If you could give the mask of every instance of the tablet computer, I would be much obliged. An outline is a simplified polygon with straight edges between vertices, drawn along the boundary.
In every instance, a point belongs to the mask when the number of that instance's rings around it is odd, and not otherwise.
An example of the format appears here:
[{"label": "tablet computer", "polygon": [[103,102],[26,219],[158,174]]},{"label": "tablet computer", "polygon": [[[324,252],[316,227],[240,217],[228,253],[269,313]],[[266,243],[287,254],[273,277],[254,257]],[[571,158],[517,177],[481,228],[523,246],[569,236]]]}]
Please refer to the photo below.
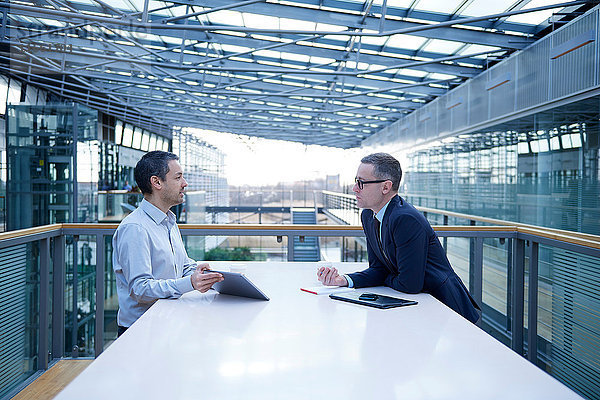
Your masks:
[{"label": "tablet computer", "polygon": [[351,292],[347,293],[331,294],[328,296],[333,299],[379,308],[384,309],[406,306],[419,304],[417,301],[403,299],[372,293],[358,293]]},{"label": "tablet computer", "polygon": [[211,287],[221,294],[225,294],[264,300],[269,300],[269,298],[244,275],[240,273],[219,271],[215,270],[206,270],[205,273],[216,272],[224,276],[224,280],[216,283]]}]

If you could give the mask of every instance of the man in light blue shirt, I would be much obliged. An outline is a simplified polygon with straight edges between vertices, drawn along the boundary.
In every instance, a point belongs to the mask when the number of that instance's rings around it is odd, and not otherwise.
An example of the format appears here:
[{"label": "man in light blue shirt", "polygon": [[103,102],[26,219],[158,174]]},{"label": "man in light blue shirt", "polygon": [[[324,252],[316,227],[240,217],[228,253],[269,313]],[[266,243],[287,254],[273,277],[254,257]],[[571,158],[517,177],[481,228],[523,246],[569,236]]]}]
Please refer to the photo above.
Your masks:
[{"label": "man in light blue shirt", "polygon": [[169,208],[183,202],[185,188],[187,184],[176,155],[168,152],[153,151],[144,155],[134,169],[135,181],[145,197],[139,207],[125,218],[118,227],[113,237],[113,268],[115,272],[119,305],[117,320],[120,335],[138,319],[156,300],[164,298],[179,298],[182,294],[195,290],[206,292],[215,283],[223,280],[222,275],[217,273],[203,273],[210,268],[207,263],[199,264],[188,257],[173,213]]}]

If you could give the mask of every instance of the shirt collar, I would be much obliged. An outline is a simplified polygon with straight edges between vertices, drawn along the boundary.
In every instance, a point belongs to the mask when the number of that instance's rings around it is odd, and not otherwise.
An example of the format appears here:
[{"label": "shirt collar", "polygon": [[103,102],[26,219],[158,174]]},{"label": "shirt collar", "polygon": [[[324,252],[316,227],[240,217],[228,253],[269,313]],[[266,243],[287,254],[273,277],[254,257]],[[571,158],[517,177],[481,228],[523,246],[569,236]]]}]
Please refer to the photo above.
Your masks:
[{"label": "shirt collar", "polygon": [[381,209],[380,211],[375,214],[374,213],[374,218],[377,218],[381,224],[383,221],[383,219],[387,208],[389,204],[393,198],[392,197]]},{"label": "shirt collar", "polygon": [[174,224],[176,219],[174,214],[170,209],[166,214],[161,210],[151,203],[145,199],[143,199],[139,206],[157,225],[162,224],[166,219],[166,223],[170,226]]}]

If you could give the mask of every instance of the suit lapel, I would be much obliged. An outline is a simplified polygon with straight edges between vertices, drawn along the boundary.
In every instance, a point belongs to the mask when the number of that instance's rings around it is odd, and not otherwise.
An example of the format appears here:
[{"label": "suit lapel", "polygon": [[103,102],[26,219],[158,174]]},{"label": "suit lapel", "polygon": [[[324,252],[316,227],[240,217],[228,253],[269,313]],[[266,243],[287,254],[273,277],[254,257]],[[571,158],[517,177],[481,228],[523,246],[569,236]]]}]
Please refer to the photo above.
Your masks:
[{"label": "suit lapel", "polygon": [[383,244],[385,244],[387,236],[389,223],[392,216],[390,216],[395,208],[399,206],[402,206],[403,202],[401,198],[397,195],[390,200],[388,205],[384,214],[382,226],[382,234],[381,239]]},{"label": "suit lapel", "polygon": [[[388,243],[389,236],[388,234],[389,230],[388,228],[390,220],[390,215],[395,207],[397,207],[399,202],[401,203],[400,197],[396,195],[390,201],[385,212],[381,229],[381,245],[379,249],[381,254],[381,258],[392,273],[397,273],[397,268],[393,265],[388,256],[387,252],[388,246],[385,245]],[[375,233],[378,234],[378,232]]]}]

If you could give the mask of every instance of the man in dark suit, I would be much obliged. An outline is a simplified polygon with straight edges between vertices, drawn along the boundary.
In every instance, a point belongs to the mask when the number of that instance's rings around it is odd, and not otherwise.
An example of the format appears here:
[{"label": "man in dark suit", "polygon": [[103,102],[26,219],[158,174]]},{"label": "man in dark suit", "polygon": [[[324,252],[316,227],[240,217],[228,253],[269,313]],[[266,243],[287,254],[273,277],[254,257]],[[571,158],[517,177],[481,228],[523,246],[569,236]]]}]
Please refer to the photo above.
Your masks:
[{"label": "man in dark suit", "polygon": [[474,324],[479,318],[479,308],[458,276],[451,267],[437,236],[424,216],[410,204],[397,195],[402,174],[400,163],[391,155],[384,153],[375,153],[363,158],[357,172],[353,189],[359,207],[364,209],[361,215],[362,226],[366,236],[369,266],[366,270],[341,276],[335,268],[320,268],[317,273],[319,279],[324,285],[339,286],[348,286],[357,288],[384,285],[405,293],[429,293]]}]

